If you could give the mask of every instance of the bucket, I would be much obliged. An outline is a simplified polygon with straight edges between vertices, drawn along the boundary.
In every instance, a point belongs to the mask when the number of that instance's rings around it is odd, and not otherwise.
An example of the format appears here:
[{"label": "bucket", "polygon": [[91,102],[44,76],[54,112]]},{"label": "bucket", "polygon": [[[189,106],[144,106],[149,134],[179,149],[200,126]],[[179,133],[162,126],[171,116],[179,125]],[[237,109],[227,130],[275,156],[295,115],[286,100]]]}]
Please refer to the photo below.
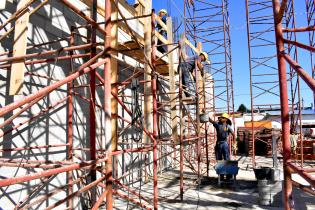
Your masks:
[{"label": "bucket", "polygon": [[205,123],[209,121],[209,118],[208,113],[203,113],[199,115],[200,121],[201,123]]},{"label": "bucket", "polygon": [[271,189],[269,184],[267,183],[270,181],[266,180],[258,180],[258,184],[259,200],[259,204],[265,206],[270,206],[271,202],[271,195],[270,191]]},{"label": "bucket", "polygon": [[282,181],[275,181],[277,182],[272,182],[270,185],[270,189],[271,189],[270,193],[271,199],[271,204],[272,202],[271,206],[277,207],[281,207],[282,203]]},{"label": "bucket", "polygon": [[268,179],[266,180],[271,180],[271,173],[272,169],[268,167],[263,167],[259,168],[255,168],[254,170],[255,176],[257,180],[263,180]]},{"label": "bucket", "polygon": [[274,181],[275,181],[275,182],[280,180],[280,175],[281,173],[279,169],[273,169],[271,172],[271,180]]}]

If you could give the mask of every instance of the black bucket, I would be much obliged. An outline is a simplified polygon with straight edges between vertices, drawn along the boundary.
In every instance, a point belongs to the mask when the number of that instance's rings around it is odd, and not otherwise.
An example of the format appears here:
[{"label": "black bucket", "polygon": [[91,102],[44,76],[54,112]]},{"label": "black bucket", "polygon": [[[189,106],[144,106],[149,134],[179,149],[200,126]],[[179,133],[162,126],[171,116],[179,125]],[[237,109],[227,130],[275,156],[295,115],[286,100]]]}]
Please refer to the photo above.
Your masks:
[{"label": "black bucket", "polygon": [[255,176],[257,180],[271,180],[272,176],[272,169],[268,167],[261,167],[263,168],[258,168],[254,169]]}]

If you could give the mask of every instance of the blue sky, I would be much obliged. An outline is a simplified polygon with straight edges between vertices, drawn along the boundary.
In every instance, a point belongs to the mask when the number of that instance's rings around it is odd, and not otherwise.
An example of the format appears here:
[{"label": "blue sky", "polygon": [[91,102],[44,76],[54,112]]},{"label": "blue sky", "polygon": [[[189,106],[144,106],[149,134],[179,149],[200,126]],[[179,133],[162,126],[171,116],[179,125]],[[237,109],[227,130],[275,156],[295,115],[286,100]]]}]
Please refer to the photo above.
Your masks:
[{"label": "blue sky", "polygon": [[[250,107],[250,95],[248,54],[246,21],[245,4],[245,0],[229,0],[229,7],[231,30],[232,57],[233,63],[233,71],[235,103],[236,110],[241,103],[243,103],[248,107]],[[160,8],[166,8],[172,17],[176,16],[180,19],[183,9],[183,0],[153,0],[153,5],[157,12]],[[306,20],[305,5],[304,1],[296,1],[295,10],[297,22],[297,27],[306,26]],[[310,58],[309,53],[303,50],[299,50],[299,62],[303,68],[309,72],[311,72]],[[255,104],[279,103],[278,97],[269,94],[265,94],[255,100]],[[312,101],[312,94],[303,81],[301,84],[301,91],[305,106],[309,106]],[[298,40],[303,43],[308,44],[307,34],[298,34]],[[272,48],[270,50],[270,56],[274,53]],[[279,92],[277,88],[274,92]],[[222,2],[217,0],[215,2]],[[272,33],[270,36],[274,36]]]}]

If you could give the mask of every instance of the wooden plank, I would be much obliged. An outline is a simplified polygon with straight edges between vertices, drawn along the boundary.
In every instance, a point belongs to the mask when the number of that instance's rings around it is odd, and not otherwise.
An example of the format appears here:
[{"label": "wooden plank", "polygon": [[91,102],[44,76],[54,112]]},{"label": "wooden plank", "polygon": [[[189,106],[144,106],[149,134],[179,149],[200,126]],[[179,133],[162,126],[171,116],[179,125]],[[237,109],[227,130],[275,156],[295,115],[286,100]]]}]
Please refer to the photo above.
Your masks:
[{"label": "wooden plank", "polygon": [[[137,15],[137,11],[129,5],[123,0],[118,0],[119,4],[120,5],[125,9],[133,15],[131,16],[135,16]],[[130,33],[126,26],[126,24],[122,21],[121,20],[118,24],[118,28],[119,28],[125,32],[126,33],[130,35]],[[98,3],[97,6],[97,12],[103,17],[105,17],[105,13],[104,6]],[[92,0],[79,0],[88,6],[91,7],[92,5]],[[136,31],[135,35],[141,44],[143,44],[143,37],[141,37]],[[143,24],[141,19],[139,19],[139,22]],[[116,8],[113,4],[112,8]]]},{"label": "wooden plank", "polygon": [[[200,94],[199,93],[200,98],[199,100],[200,106],[199,104],[200,108],[200,111],[201,113],[204,108],[205,110],[205,96],[204,81],[204,77],[201,76],[201,71],[198,71],[198,78],[200,78],[198,82],[199,83],[198,88],[199,86],[199,90],[198,90]],[[202,52],[202,43],[200,42],[197,43],[197,48],[199,52]]]},{"label": "wooden plank", "polygon": [[155,31],[155,34],[158,39],[164,44],[168,44],[169,43],[168,40],[163,37],[159,32]]},{"label": "wooden plank", "polygon": [[[184,38],[185,45],[186,43],[195,53],[199,55],[201,51],[201,50],[197,48],[186,38]],[[212,62],[209,61],[205,61],[209,64]]]},{"label": "wooden plank", "polygon": [[[174,55],[174,51],[170,53],[169,52],[168,58],[169,64],[168,68],[169,72],[168,72],[170,83],[170,92],[171,92],[170,96],[171,104],[170,102],[171,117],[171,121],[172,137],[175,142],[178,142],[178,119],[176,107],[176,100],[177,94],[175,93],[176,89],[175,82],[175,78],[174,59],[173,61]],[[167,18],[167,27],[168,41],[169,43],[173,43],[172,23],[171,17]],[[168,51],[170,51],[175,48],[174,47],[173,45],[169,45],[168,47]]]},{"label": "wooden plank", "polygon": [[153,7],[149,5],[153,4],[152,3],[152,0],[148,1],[144,0],[135,0],[138,2],[143,5],[144,8],[152,7],[151,8]]},{"label": "wooden plank", "polygon": [[186,38],[185,37],[185,42],[195,53],[199,55],[200,53],[200,51]]},{"label": "wooden plank", "polygon": [[[129,41],[124,43],[119,43],[117,48],[120,52],[121,53],[130,57],[136,60],[141,63],[145,63],[144,56],[144,51],[139,49],[137,44],[133,41]],[[158,73],[163,75],[167,75],[169,74],[168,67],[169,66],[167,62],[166,61],[168,60],[167,57],[163,57],[163,58],[158,60],[156,64],[157,68],[156,69]],[[157,51],[157,58],[163,55]]]},{"label": "wooden plank", "polygon": [[[134,17],[136,13],[136,11],[133,7],[129,5],[123,0],[118,0],[117,3],[118,1],[120,5],[121,5],[131,13],[132,13]],[[97,6],[97,11],[101,16],[105,17],[105,8],[103,4],[98,3]],[[93,0],[79,0],[85,4],[89,7],[91,7],[93,3]],[[114,4],[112,7],[113,8],[115,8]]]},{"label": "wooden plank", "polygon": [[[14,40],[13,51],[13,56],[22,56],[26,54],[27,40],[28,27],[30,14],[28,10],[19,18],[17,20],[15,24]],[[26,67],[25,66],[23,58],[22,60],[13,61],[10,73],[10,82],[9,95],[13,95],[22,94],[22,89],[24,81],[24,75]],[[28,3],[28,0],[22,0],[18,3],[17,7],[17,11],[18,10]]]},{"label": "wooden plank", "polygon": [[156,20],[161,27],[167,31],[168,30],[168,26],[163,22],[159,16],[155,14],[155,16]]},{"label": "wooden plank", "polygon": [[200,51],[198,52],[202,52],[202,43],[200,42],[197,43],[197,49]]}]

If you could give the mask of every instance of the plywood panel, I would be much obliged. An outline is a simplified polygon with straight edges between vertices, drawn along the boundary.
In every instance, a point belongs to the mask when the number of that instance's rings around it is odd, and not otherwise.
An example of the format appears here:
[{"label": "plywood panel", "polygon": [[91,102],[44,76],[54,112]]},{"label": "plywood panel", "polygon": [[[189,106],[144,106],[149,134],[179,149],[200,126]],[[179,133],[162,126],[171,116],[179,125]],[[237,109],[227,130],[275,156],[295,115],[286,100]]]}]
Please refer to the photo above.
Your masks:
[{"label": "plywood panel", "polygon": [[[144,50],[139,48],[137,44],[133,41],[127,41],[129,42],[119,43],[117,48],[121,53],[130,57],[142,63],[144,63]],[[163,54],[157,51],[157,58],[156,69],[158,73],[164,75],[168,75],[169,73],[168,60],[167,56],[165,56],[161,59],[158,59],[163,56]]]},{"label": "plywood panel", "polygon": [[[13,51],[13,56],[22,56],[26,54],[27,41],[27,37],[29,18],[29,12],[25,12],[20,18],[19,17],[15,24],[14,42]],[[14,95],[21,94],[24,80],[24,76],[25,68],[24,59],[20,60],[18,60],[13,62],[10,74],[10,86],[9,93],[10,95]],[[22,0],[18,3],[17,10],[18,10],[28,3],[28,0]]]}]

